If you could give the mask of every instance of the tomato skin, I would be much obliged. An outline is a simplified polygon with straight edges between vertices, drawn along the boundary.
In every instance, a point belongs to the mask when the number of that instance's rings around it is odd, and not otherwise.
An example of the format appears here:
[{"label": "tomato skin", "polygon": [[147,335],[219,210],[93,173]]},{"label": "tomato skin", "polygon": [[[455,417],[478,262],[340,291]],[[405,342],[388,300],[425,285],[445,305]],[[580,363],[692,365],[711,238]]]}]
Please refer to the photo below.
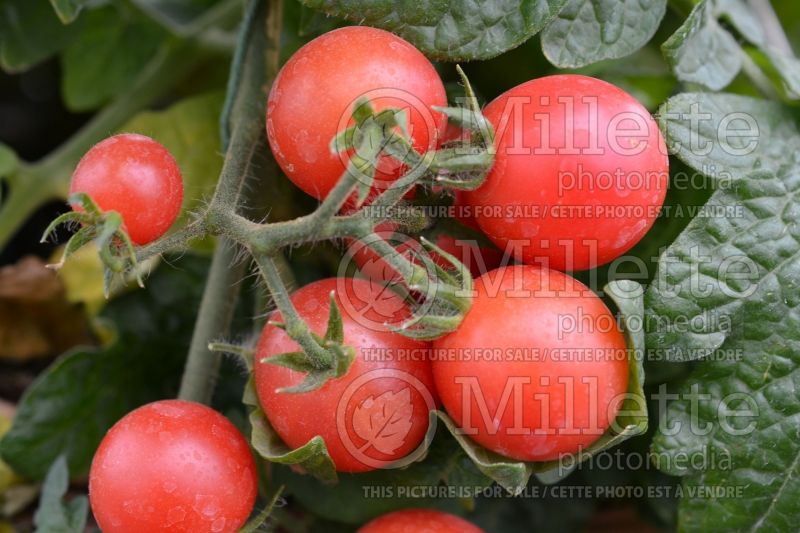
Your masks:
[{"label": "tomato skin", "polygon": [[483,533],[483,530],[471,523],[461,518],[451,514],[431,509],[405,509],[383,515],[371,521],[359,529],[356,533],[417,533],[421,531],[428,533]]},{"label": "tomato skin", "polygon": [[[430,343],[410,339],[387,329],[385,322],[396,323],[408,315],[408,309],[401,298],[384,287],[363,279],[343,278],[329,278],[306,285],[293,293],[291,298],[300,315],[317,335],[325,334],[329,312],[329,295],[333,290],[342,315],[345,344],[357,350],[349,371],[342,377],[330,380],[320,388],[306,393],[276,392],[279,388],[297,385],[303,380],[305,374],[261,361],[268,357],[301,349],[283,330],[268,324],[264,327],[256,349],[255,380],[260,403],[272,426],[290,448],[298,448],[317,435],[322,436],[337,470],[345,472],[363,472],[375,469],[386,463],[406,457],[418,447],[428,429],[428,412],[435,407],[436,401],[429,359]],[[367,442],[359,435],[364,419],[357,419],[356,411],[371,397],[389,413],[402,413],[410,425],[397,430],[398,438],[392,441],[389,451],[369,445],[361,455],[345,442],[345,434],[358,449]],[[344,401],[341,419],[338,410],[340,401]],[[280,321],[280,313],[276,312],[270,319]],[[384,375],[370,378],[373,371]]]},{"label": "tomato skin", "polygon": [[[496,161],[484,184],[475,191],[466,193],[465,198],[474,207],[480,228],[503,250],[511,241],[516,241],[515,255],[523,262],[561,270],[583,270],[612,261],[633,247],[652,226],[663,203],[668,183],[668,159],[664,140],[657,125],[645,108],[626,92],[601,80],[579,75],[554,75],[525,82],[499,96],[485,108],[484,114],[496,129]],[[641,136],[624,137],[622,131],[635,127],[647,128]],[[525,205],[529,211],[519,216],[504,210]],[[582,210],[600,207],[615,209],[610,213],[587,213]],[[558,99],[568,99],[574,110],[572,119],[566,108],[570,105]],[[589,103],[589,98],[598,111],[591,112]],[[580,154],[569,154],[570,146]]]},{"label": "tomato skin", "polygon": [[118,211],[122,217],[124,228],[134,243],[138,245],[146,244],[162,236],[174,222],[179,214],[183,197],[183,182],[178,164],[166,148],[155,140],[143,135],[126,133],[112,136],[93,146],[81,159],[72,177],[69,193],[82,192],[89,194],[102,211]]},{"label": "tomato skin", "polygon": [[[409,129],[415,149],[423,153],[436,148],[446,125],[446,116],[431,110],[431,106],[447,106],[443,84],[432,64],[420,51],[403,39],[383,30],[361,26],[348,26],[331,31],[307,43],[290,58],[279,73],[272,87],[267,104],[267,133],[270,146],[279,165],[292,182],[311,196],[321,199],[325,197],[345,171],[347,155],[332,154],[329,146],[336,133],[351,123],[349,119],[355,99],[363,95],[379,95],[373,102],[376,110],[390,108],[410,108]],[[384,188],[401,174],[401,168],[392,158],[381,157],[373,191]],[[383,90],[384,97],[373,91]]]},{"label": "tomato skin", "polygon": [[219,413],[201,404],[180,400],[164,400],[145,405],[129,413],[114,425],[103,439],[94,457],[90,471],[89,492],[92,511],[101,529],[106,533],[122,533],[161,532],[224,533],[235,532],[245,523],[253,508],[257,491],[255,463],[246,440],[229,420]]},{"label": "tomato skin", "polygon": [[[574,453],[598,439],[615,418],[628,382],[628,365],[625,339],[618,328],[613,315],[601,300],[578,281],[561,272],[528,265],[517,265],[496,269],[475,280],[476,295],[470,310],[456,331],[434,341],[433,369],[437,390],[448,414],[479,444],[502,455],[523,461],[542,461],[556,459],[562,454]],[[499,411],[504,393],[512,393],[504,410]],[[500,417],[497,430],[491,426],[494,416]],[[488,408],[488,423],[480,411]],[[465,400],[470,411],[465,412]]]}]

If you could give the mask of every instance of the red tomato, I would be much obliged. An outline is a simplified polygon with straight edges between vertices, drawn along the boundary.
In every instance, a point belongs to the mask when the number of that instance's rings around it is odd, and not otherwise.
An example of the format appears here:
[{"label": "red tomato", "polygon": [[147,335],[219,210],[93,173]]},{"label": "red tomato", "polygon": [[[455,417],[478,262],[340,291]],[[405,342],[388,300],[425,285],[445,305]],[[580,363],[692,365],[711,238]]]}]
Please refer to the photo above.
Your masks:
[{"label": "red tomato", "polygon": [[499,268],[475,280],[476,296],[461,326],[454,332],[434,341],[433,370],[437,389],[446,410],[466,434],[483,446],[502,455],[523,461],[542,461],[556,459],[562,454],[576,453],[598,439],[615,418],[628,383],[628,366],[626,344],[613,315],[600,299],[579,282],[560,272],[527,265]]},{"label": "red tomato", "polygon": [[[435,244],[444,251],[454,256],[467,266],[473,276],[479,276],[501,265],[503,260],[503,252],[488,246],[480,246],[476,240],[472,239],[458,239],[442,233],[437,235]],[[437,254],[433,254],[433,258],[436,263],[442,266],[449,266],[445,259]]]},{"label": "red tomato", "polygon": [[[408,315],[408,310],[402,299],[386,288],[363,279],[331,278],[312,283],[294,292],[291,298],[300,315],[317,335],[325,334],[329,312],[329,295],[334,290],[342,315],[345,344],[356,349],[355,358],[347,374],[329,381],[319,389],[305,393],[276,392],[280,388],[300,384],[305,374],[264,362],[264,358],[301,349],[283,330],[267,324],[257,346],[255,372],[256,386],[261,405],[272,426],[288,446],[294,449],[303,445],[316,435],[322,436],[337,469],[346,472],[362,472],[388,466],[412,453],[421,443],[428,429],[428,412],[436,406],[429,358],[429,343],[412,340],[389,330],[385,323],[395,323]],[[277,312],[270,318],[282,320]]]},{"label": "red tomato", "polygon": [[483,533],[482,529],[463,519],[454,515],[440,511],[429,509],[406,509],[389,513],[376,518],[359,529],[357,533],[417,533],[421,532],[430,533]]},{"label": "red tomato", "polygon": [[554,75],[526,82],[502,94],[487,106],[483,113],[496,129],[496,161],[484,184],[478,189],[465,195],[467,201],[472,205],[481,228],[502,249],[513,244],[515,257],[529,264],[535,263],[561,270],[582,270],[609,262],[623,254],[642,238],[654,222],[663,203],[668,183],[668,159],[664,141],[657,125],[650,115],[631,95],[606,82],[581,75]]},{"label": "red tomato", "polygon": [[143,406],[129,413],[114,425],[103,439],[94,457],[90,471],[89,492],[92,510],[100,528],[106,533],[179,532],[204,533],[226,533],[238,531],[252,511],[257,491],[255,464],[247,442],[231,422],[219,413],[201,404],[179,400],[163,400]]},{"label": "red tomato", "polygon": [[124,227],[133,242],[139,245],[146,244],[162,236],[174,222],[179,214],[183,197],[183,183],[179,167],[169,151],[158,142],[146,136],[137,134],[120,134],[108,138],[93,146],[81,159],[72,177],[70,193],[81,192],[87,193],[102,211],[116,211],[120,213]]},{"label": "red tomato", "polygon": [[[267,104],[267,132],[270,145],[278,163],[290,180],[307,193],[321,200],[328,194],[345,170],[349,156],[331,153],[329,146],[336,134],[352,123],[350,118],[354,104],[359,97],[365,96],[372,101],[375,109],[398,108],[407,109],[410,121],[409,130],[415,148],[423,153],[436,148],[446,125],[446,116],[432,111],[431,106],[447,106],[444,87],[434,67],[419,50],[401,38],[383,30],[360,26],[350,26],[331,31],[311,41],[294,54],[280,71],[272,87]],[[373,191],[386,188],[403,172],[395,160],[384,156],[380,161]]]}]

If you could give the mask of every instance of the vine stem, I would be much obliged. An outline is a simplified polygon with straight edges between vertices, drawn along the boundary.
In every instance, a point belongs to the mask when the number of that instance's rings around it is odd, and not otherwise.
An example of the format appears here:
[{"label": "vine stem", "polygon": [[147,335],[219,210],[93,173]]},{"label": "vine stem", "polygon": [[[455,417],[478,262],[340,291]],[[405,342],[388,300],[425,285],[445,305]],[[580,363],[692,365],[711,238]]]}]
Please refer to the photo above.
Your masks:
[{"label": "vine stem", "polygon": [[[251,0],[243,22],[241,46],[235,55],[233,67],[241,83],[229,89],[226,106],[230,123],[222,128],[230,127],[230,140],[218,185],[202,225],[212,231],[224,222],[219,215],[225,212],[235,219],[247,220],[235,213],[243,194],[254,189],[245,186],[252,174],[258,157],[266,153],[262,123],[267,91],[277,69],[283,6],[282,0]],[[234,267],[237,245],[225,235],[218,240],[196,321],[179,392],[179,399],[208,403],[212,396],[220,362],[220,354],[209,350],[209,342],[228,334],[246,262]],[[266,32],[260,25],[266,21]],[[161,249],[150,249],[153,254]]]}]

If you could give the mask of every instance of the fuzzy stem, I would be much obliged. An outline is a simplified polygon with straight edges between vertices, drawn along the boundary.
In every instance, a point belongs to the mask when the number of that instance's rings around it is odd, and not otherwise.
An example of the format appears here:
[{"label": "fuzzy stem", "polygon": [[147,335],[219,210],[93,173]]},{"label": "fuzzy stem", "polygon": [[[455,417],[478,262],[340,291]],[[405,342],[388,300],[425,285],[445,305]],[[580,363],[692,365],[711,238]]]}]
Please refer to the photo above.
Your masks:
[{"label": "fuzzy stem", "polygon": [[245,262],[241,261],[236,263],[237,246],[226,239],[219,239],[212,261],[195,325],[189,352],[181,383],[179,398],[206,404],[210,403],[219,369],[221,353],[209,350],[209,343],[214,340],[229,333],[229,329],[241,285],[239,281],[243,275]]},{"label": "fuzzy stem", "polygon": [[254,254],[254,258],[266,283],[276,307],[280,310],[287,334],[301,347],[318,368],[331,368],[334,363],[332,354],[325,350],[314,337],[309,327],[300,316],[291,300],[287,289],[281,276],[281,272],[274,258],[265,254]]},{"label": "fuzzy stem", "polygon": [[[239,44],[247,48],[245,52],[235,54],[242,62],[239,85],[228,96],[232,101],[229,107],[231,131],[230,142],[216,191],[206,214],[205,225],[217,234],[225,234],[219,230],[220,216],[228,213],[237,219],[247,220],[235,214],[247,180],[253,173],[256,158],[265,149],[262,122],[265,98],[264,89],[269,83],[266,73],[275,71],[267,64],[277,60],[277,54],[268,52],[278,48],[282,15],[282,0],[251,0],[245,19],[243,32],[248,37]],[[233,269],[236,245],[223,236],[217,245],[198,314],[181,384],[179,398],[207,403],[211,398],[218,371],[220,355],[209,350],[209,342],[228,333],[236,300],[240,289],[240,280],[244,272],[244,263]],[[266,21],[267,31],[260,31],[259,25]]]}]

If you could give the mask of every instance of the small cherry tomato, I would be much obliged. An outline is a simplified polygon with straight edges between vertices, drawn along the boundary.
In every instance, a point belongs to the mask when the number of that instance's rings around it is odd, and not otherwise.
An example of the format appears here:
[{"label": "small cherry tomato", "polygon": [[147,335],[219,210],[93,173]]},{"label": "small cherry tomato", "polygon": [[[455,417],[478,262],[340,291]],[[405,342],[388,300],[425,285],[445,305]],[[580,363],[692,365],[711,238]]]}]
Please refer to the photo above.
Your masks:
[{"label": "small cherry tomato", "polygon": [[106,533],[178,532],[205,533],[233,533],[243,525],[252,511],[257,491],[255,463],[246,440],[230,421],[219,413],[201,404],[179,400],[164,400],[145,405],[129,413],[115,424],[104,437],[94,457],[90,471],[89,492],[92,511],[101,529]]},{"label": "small cherry tomato", "polygon": [[[344,376],[330,380],[316,390],[301,393],[279,392],[278,389],[298,385],[306,376],[302,373],[263,361],[269,357],[301,349],[281,328],[268,324],[264,327],[256,350],[255,381],[260,403],[271,425],[289,447],[298,448],[317,435],[322,437],[338,471],[361,472],[389,466],[418,450],[428,429],[429,411],[436,407],[429,357],[430,343],[410,339],[390,330],[386,324],[396,324],[408,315],[409,310],[402,299],[386,287],[363,279],[332,278],[311,283],[294,292],[290,298],[300,315],[317,335],[324,335],[327,325],[332,291],[341,312],[345,344],[356,350],[353,362]],[[281,315],[277,311],[270,320],[281,321]]]},{"label": "small cherry tomato", "polygon": [[470,310],[457,330],[434,341],[433,370],[438,393],[447,412],[466,435],[484,447],[505,456],[524,461],[543,461],[557,459],[563,454],[577,453],[599,438],[614,420],[627,390],[628,366],[626,343],[613,314],[598,297],[580,282],[561,272],[528,265],[501,267],[475,280],[476,293]]},{"label": "small cherry tomato", "polygon": [[72,177],[70,193],[82,192],[88,194],[102,211],[116,211],[121,215],[124,228],[134,243],[140,245],[146,244],[164,235],[179,215],[183,196],[183,183],[180,170],[175,160],[166,148],[156,141],[144,135],[126,133],[110,137],[93,146],[81,159]]},{"label": "small cherry tomato", "polygon": [[581,75],[555,75],[528,81],[500,95],[485,108],[484,114],[495,128],[496,160],[482,187],[463,196],[472,207],[481,229],[502,249],[510,251],[521,261],[561,270],[584,270],[612,261],[633,247],[652,226],[663,204],[668,182],[668,159],[664,140],[656,123],[644,107],[626,92],[604,81]]},{"label": "small cherry tomato", "polygon": [[[352,124],[351,115],[358,97],[368,97],[377,111],[389,108],[405,109],[409,120],[408,130],[416,150],[423,153],[436,148],[446,125],[446,116],[432,110],[430,106],[447,106],[446,95],[442,82],[430,61],[410,43],[384,30],[362,26],[350,26],[331,31],[309,42],[294,54],[280,71],[272,87],[267,104],[267,132],[269,143],[278,163],[289,179],[305,192],[319,199],[324,198],[344,173],[349,154],[333,154],[329,147],[336,134]],[[405,170],[396,160],[383,156],[379,162],[372,193],[386,188]]]}]

